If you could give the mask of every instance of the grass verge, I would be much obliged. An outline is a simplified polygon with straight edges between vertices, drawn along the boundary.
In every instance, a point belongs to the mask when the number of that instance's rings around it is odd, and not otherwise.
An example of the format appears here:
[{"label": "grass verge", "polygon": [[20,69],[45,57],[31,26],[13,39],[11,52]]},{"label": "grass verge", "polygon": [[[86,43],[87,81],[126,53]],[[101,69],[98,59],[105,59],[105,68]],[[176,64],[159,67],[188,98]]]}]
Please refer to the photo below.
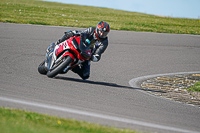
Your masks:
[{"label": "grass verge", "polygon": [[136,131],[132,131],[127,129],[120,129],[109,127],[103,126],[96,124],[92,124],[87,122],[83,122],[70,119],[66,119],[50,116],[35,113],[31,112],[22,111],[14,109],[4,108],[0,108],[0,128],[2,133],[50,133],[54,132],[61,133],[108,133],[136,133]]},{"label": "grass verge", "polygon": [[117,10],[112,9],[83,6],[65,4],[49,2],[40,1],[32,0],[0,0],[0,22],[19,23],[28,24],[51,25],[57,26],[80,27],[88,27],[92,26],[95,27],[99,21],[103,20],[108,22],[112,29],[118,30],[141,31],[149,32],[168,33],[187,34],[191,34],[200,35],[200,19],[185,19],[179,18],[161,17],[153,15],[149,15],[140,13]]},{"label": "grass verge", "polygon": [[200,81],[196,83],[192,86],[186,89],[189,91],[198,92],[200,92]]}]

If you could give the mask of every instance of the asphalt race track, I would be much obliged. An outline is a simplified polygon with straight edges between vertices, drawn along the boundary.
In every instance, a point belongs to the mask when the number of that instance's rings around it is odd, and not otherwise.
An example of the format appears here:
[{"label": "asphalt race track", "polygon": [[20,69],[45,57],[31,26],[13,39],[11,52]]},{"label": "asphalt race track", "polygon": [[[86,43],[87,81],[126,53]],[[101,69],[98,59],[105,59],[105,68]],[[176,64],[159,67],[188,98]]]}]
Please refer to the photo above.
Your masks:
[{"label": "asphalt race track", "polygon": [[16,108],[58,116],[66,118],[72,118],[116,127],[125,128],[136,129],[140,131],[147,131],[164,133],[171,132],[200,132],[200,109],[197,107],[171,101],[150,95],[144,92],[139,88],[133,88],[129,85],[129,81],[134,78],[149,75],[183,72],[200,71],[200,36],[188,35],[165,34],[140,32],[122,31],[111,31],[109,35],[109,46],[98,63],[92,61],[91,68],[91,75],[89,80],[84,81],[71,71],[64,75],[59,75],[55,78],[51,79],[38,73],[37,67],[44,59],[46,49],[50,43],[56,41],[63,36],[63,32],[79,28],[72,28],[48,26],[28,25],[18,24],[0,23],[1,54],[0,63],[0,106]]}]

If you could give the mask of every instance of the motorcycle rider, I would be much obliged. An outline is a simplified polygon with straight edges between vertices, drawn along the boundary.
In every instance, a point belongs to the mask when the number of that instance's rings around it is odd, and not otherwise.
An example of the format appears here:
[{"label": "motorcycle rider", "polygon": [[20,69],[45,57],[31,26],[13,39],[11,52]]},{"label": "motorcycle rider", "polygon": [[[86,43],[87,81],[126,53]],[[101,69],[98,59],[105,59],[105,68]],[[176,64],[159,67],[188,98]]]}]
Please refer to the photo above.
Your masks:
[{"label": "motorcycle rider", "polygon": [[108,38],[107,36],[110,30],[110,27],[108,23],[104,21],[102,21],[98,23],[96,27],[90,27],[86,29],[83,31],[79,31],[77,30],[65,32],[65,34],[62,38],[57,41],[57,45],[58,44],[70,38],[71,37],[77,36],[84,35],[85,41],[88,37],[89,38],[89,42],[94,43],[94,47],[95,47],[93,50],[91,59],[86,61],[80,66],[78,66],[72,69],[73,72],[78,74],[83,80],[88,79],[90,75],[90,60],[94,62],[98,62],[101,58],[102,53],[105,51],[108,45]]}]

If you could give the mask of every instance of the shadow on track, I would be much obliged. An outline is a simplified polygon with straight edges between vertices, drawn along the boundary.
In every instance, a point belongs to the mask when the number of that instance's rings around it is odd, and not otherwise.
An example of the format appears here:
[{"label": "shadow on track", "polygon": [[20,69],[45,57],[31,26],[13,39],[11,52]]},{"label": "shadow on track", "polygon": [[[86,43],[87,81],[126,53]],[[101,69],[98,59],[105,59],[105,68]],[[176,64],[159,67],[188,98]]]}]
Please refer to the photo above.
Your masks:
[{"label": "shadow on track", "polygon": [[59,79],[64,80],[77,82],[82,83],[87,83],[92,84],[105,86],[112,87],[123,88],[128,89],[132,89],[146,91],[158,92],[163,93],[167,93],[163,91],[150,90],[150,89],[135,88],[127,86],[121,85],[119,85],[115,83],[102,82],[96,81],[85,80],[73,78],[58,76],[56,76],[55,79]]}]

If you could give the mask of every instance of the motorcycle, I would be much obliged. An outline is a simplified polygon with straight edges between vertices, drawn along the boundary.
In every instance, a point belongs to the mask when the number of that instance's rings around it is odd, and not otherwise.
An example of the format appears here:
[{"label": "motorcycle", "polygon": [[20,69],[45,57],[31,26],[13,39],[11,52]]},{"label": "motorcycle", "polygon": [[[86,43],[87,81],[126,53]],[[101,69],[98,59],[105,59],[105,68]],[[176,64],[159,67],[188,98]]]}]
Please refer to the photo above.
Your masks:
[{"label": "motorcycle", "polygon": [[72,37],[61,43],[56,45],[55,43],[51,43],[47,49],[46,52],[46,58],[38,67],[38,72],[41,74],[46,75],[51,78],[55,77],[56,75],[66,73],[70,70],[79,65],[85,61],[90,59],[92,55],[92,51],[91,47],[92,47],[90,43],[84,43],[81,36],[77,37]]}]

